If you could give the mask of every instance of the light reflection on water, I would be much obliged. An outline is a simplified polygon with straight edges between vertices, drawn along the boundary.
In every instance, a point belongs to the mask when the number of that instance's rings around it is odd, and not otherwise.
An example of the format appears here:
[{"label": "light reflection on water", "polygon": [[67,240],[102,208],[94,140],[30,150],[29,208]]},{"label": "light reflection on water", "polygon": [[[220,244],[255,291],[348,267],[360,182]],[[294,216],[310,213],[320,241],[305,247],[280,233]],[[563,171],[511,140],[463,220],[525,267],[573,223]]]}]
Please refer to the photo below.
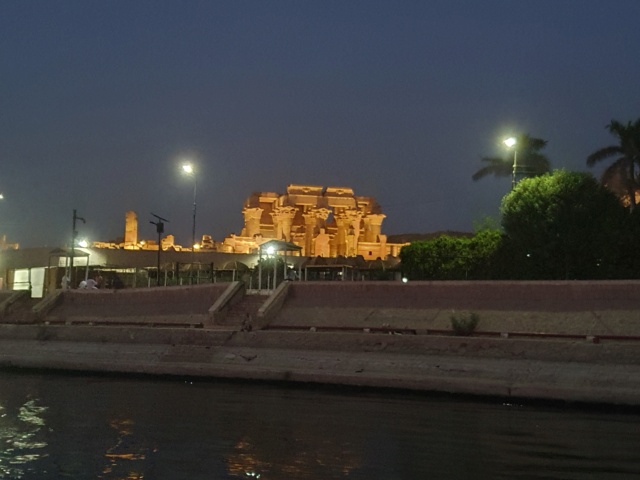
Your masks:
[{"label": "light reflection on water", "polygon": [[467,401],[448,397],[378,392],[346,392],[210,381],[192,381],[4,372],[0,370],[0,479],[251,479],[399,479],[430,478],[625,479],[640,475],[640,416],[635,414]]},{"label": "light reflection on water", "polygon": [[117,433],[116,443],[112,447],[108,448],[104,455],[107,462],[99,478],[120,478],[130,480],[143,479],[144,475],[133,467],[137,462],[143,464],[152,451],[147,447],[141,444],[137,444],[136,435],[134,430],[135,422],[131,419],[113,419],[108,423]]},{"label": "light reflection on water", "polygon": [[14,411],[4,403],[0,403],[0,478],[23,478],[29,471],[29,466],[39,459],[46,455],[45,448],[47,444],[42,430],[45,426],[45,422],[42,416],[48,407],[40,405],[36,399],[27,399]]}]

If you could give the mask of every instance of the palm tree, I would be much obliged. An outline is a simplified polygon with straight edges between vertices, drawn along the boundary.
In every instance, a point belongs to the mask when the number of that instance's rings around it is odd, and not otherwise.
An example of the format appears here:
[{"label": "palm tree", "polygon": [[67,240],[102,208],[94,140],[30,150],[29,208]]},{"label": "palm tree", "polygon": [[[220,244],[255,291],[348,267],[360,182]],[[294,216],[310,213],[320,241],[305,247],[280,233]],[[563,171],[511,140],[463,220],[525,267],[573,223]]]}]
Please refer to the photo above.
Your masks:
[{"label": "palm tree", "polygon": [[604,170],[601,177],[601,183],[613,191],[633,210],[636,206],[636,192],[640,184],[640,176],[636,171],[636,163],[640,164],[640,118],[634,122],[630,121],[625,125],[615,120],[611,121],[606,127],[618,140],[619,144],[609,146],[598,150],[587,157],[587,165],[591,167],[603,160],[610,158],[614,159],[613,163]]},{"label": "palm tree", "polygon": [[514,175],[514,182],[516,174],[525,177],[532,177],[541,175],[550,172],[551,168],[548,158],[540,152],[546,145],[547,141],[539,138],[535,138],[525,134],[521,134],[516,140],[514,153],[505,157],[484,157],[480,160],[486,164],[472,175],[473,180],[476,181],[488,175],[493,175],[497,177],[506,177]]}]

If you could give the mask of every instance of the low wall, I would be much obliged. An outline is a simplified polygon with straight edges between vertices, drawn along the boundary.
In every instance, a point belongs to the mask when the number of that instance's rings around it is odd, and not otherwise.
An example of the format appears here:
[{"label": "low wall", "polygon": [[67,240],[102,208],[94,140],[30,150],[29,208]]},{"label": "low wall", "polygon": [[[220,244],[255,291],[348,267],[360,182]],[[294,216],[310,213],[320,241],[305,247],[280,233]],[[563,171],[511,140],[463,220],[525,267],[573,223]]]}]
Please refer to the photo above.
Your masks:
[{"label": "low wall", "polygon": [[47,319],[56,318],[64,319],[74,317],[106,317],[110,318],[127,317],[180,316],[197,314],[207,316],[210,308],[226,289],[229,284],[208,284],[204,285],[169,287],[111,290],[102,289],[65,291],[61,302],[47,314]]},{"label": "low wall", "polygon": [[640,365],[639,347],[636,343],[614,342],[605,342],[598,344],[584,340],[559,340],[543,341],[531,339],[514,339],[446,336],[438,335],[391,335],[378,333],[296,332],[285,331],[277,332],[263,331],[247,332],[219,329],[195,329],[128,327],[114,328],[109,326],[25,325],[0,325],[0,341],[14,340],[47,342],[149,345],[174,345],[208,347],[296,350],[303,351],[320,351],[352,353],[385,353],[394,355],[413,354],[501,359],[540,360],[587,363]]},{"label": "low wall", "polygon": [[637,309],[640,304],[640,281],[439,281],[428,282],[293,282],[287,301],[288,306],[321,307],[437,309],[515,311],[574,312],[596,310],[624,310]]},{"label": "low wall", "polygon": [[332,327],[412,329],[419,330],[451,330],[451,315],[464,311],[477,313],[480,319],[477,331],[492,332],[564,334],[581,335],[617,335],[640,336],[640,281],[585,282],[568,281],[564,282],[411,282],[404,284],[397,282],[326,282],[293,283],[280,313],[271,321],[271,325],[295,327]]}]

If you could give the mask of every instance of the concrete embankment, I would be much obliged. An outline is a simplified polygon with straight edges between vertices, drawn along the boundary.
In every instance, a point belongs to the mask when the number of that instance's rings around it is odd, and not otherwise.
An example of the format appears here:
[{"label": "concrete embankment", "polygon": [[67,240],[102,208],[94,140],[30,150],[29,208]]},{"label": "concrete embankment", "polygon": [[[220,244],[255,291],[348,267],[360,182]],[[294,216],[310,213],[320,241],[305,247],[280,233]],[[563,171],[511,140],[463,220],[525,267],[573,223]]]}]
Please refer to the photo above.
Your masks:
[{"label": "concrete embankment", "polygon": [[529,398],[582,402],[640,405],[640,364],[637,345],[624,343],[595,344],[584,341],[547,341],[520,339],[392,335],[365,333],[278,332],[260,331],[252,332],[132,327],[114,331],[113,327],[71,326],[4,326],[0,331],[0,366],[110,372],[157,374],[310,382],[486,395],[520,399]]},{"label": "concrete embankment", "polygon": [[[536,284],[518,284],[509,292],[509,284],[494,285],[449,283],[415,285],[411,291],[398,284],[292,284],[281,309],[263,322],[264,330],[242,331],[239,327],[204,322],[202,328],[167,326],[153,321],[154,316],[165,318],[164,308],[134,306],[134,292],[127,292],[130,315],[121,307],[129,325],[116,325],[112,316],[103,312],[104,323],[91,302],[104,306],[115,300],[104,295],[64,300],[44,318],[29,324],[0,324],[0,366],[55,369],[310,382],[486,395],[517,399],[527,398],[640,406],[640,341],[634,339],[638,323],[634,295],[640,293],[640,284],[626,283],[612,293],[614,284],[558,283],[553,288],[540,284],[546,295],[536,292]],[[444,335],[451,309],[480,312],[479,336],[463,337]],[[225,297],[219,288],[207,292],[205,287],[194,292],[165,291],[165,301],[171,297],[199,299],[199,308],[190,307],[189,317],[206,318],[207,305]],[[546,334],[565,332],[562,337],[512,336],[516,329],[519,333]],[[84,314],[91,324],[69,324],[68,318],[82,319]],[[511,296],[506,308],[499,309],[501,296]],[[475,303],[469,298],[474,288],[482,292]],[[518,296],[533,297],[516,308]],[[465,297],[456,303],[457,294]],[[67,320],[58,324],[50,320]]]}]

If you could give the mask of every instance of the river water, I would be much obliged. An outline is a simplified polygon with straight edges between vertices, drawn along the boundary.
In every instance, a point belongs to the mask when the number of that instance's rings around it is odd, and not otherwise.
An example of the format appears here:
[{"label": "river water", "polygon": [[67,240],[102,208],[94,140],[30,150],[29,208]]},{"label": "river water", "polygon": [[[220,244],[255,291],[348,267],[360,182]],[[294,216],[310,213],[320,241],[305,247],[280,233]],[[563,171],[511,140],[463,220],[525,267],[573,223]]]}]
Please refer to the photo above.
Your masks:
[{"label": "river water", "polygon": [[173,378],[125,377],[26,372],[0,371],[0,479],[318,479],[621,479],[640,478],[640,417],[637,413],[553,406],[507,404],[500,401],[473,401],[465,398],[396,392],[344,390]]}]

